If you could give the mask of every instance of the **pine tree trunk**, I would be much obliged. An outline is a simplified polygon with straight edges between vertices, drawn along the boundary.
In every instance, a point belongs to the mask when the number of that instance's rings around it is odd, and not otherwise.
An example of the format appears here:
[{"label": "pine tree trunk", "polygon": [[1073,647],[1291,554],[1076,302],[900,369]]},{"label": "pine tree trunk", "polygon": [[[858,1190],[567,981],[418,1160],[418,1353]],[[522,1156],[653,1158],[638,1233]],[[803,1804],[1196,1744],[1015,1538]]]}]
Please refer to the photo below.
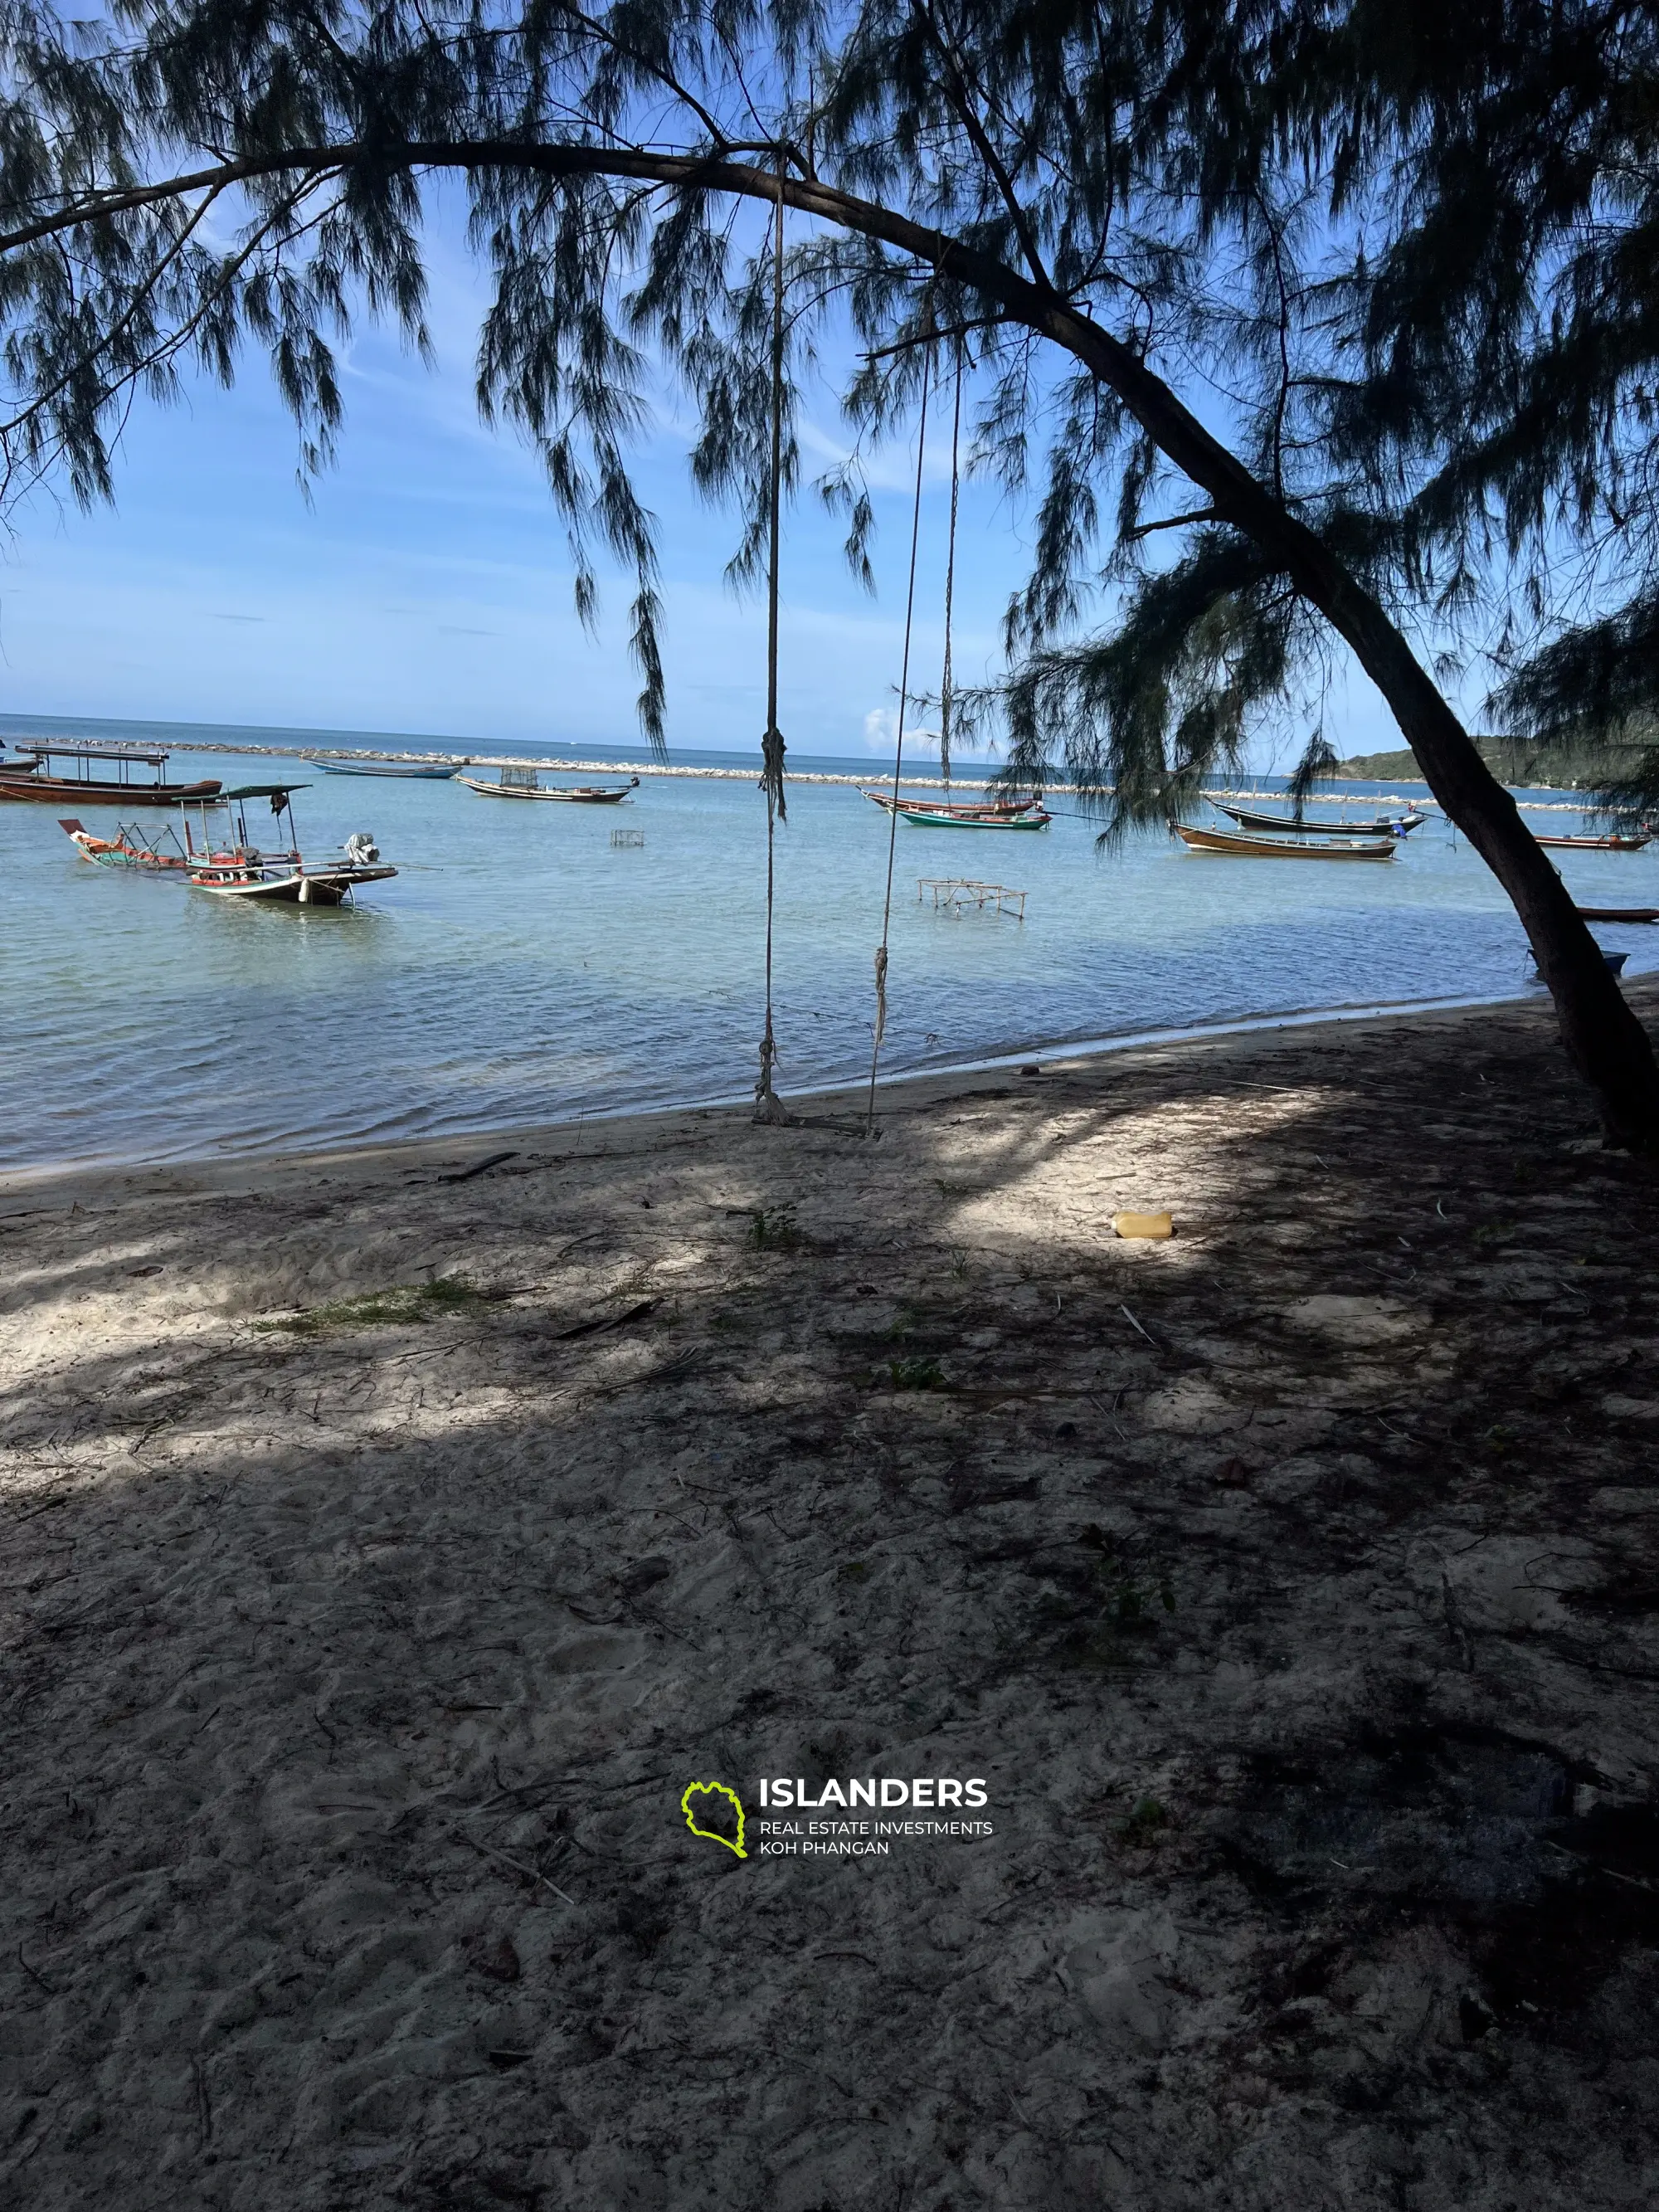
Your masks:
[{"label": "pine tree trunk", "polygon": [[[1553,998],[1566,1051],[1595,1095],[1608,1142],[1659,1158],[1659,1066],[1646,1031],[1627,1002],[1557,872],[1387,611],[1320,539],[1199,422],[1164,383],[1116,339],[1068,307],[1046,307],[1021,318],[1055,337],[1115,390],[1159,447],[1212,500],[1216,518],[1249,536],[1280,562],[1291,581],[1331,621],[1382,692],[1437,801],[1490,866],[1515,905]],[[1016,280],[1025,307],[1031,291]]]},{"label": "pine tree trunk", "polygon": [[1387,699],[1436,799],[1485,860],[1513,902],[1553,1000],[1564,1042],[1572,1061],[1597,1095],[1606,1138],[1634,1152],[1659,1156],[1659,1069],[1648,1034],[1627,1002],[1555,867],[1407,643],[1380,608],[1350,585],[1347,591],[1363,604],[1342,610],[1358,619],[1338,623]]}]

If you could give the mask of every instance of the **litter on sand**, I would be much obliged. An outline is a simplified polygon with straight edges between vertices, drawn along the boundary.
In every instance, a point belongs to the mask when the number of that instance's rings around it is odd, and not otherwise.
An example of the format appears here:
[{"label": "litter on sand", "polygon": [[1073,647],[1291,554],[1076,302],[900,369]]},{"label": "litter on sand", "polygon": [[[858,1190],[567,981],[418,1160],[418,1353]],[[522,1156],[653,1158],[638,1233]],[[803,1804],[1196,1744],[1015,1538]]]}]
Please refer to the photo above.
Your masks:
[{"label": "litter on sand", "polygon": [[1112,1228],[1118,1237],[1127,1239],[1169,1239],[1174,1235],[1172,1215],[1168,1212],[1126,1212],[1114,1214],[1111,1218]]}]

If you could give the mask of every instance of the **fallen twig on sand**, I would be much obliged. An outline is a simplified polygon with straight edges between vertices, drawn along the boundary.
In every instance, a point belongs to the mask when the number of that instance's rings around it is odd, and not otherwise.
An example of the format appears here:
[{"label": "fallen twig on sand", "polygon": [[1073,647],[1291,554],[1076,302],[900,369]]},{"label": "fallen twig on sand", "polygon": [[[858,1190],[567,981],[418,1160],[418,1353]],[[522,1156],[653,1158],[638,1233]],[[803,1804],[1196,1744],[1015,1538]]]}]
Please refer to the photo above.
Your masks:
[{"label": "fallen twig on sand", "polygon": [[468,1835],[457,1827],[451,1832],[457,1840],[463,1842],[482,1855],[501,1864],[527,1880],[544,1886],[563,1902],[574,1909],[580,1909],[573,1899],[548,1877],[538,1870]]}]

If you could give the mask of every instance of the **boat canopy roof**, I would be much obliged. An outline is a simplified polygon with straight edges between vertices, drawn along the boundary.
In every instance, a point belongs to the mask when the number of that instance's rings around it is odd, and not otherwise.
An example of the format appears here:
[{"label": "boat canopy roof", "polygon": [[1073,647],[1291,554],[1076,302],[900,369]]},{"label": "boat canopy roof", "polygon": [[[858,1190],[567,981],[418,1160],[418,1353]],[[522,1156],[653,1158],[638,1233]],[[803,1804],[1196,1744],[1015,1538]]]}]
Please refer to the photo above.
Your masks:
[{"label": "boat canopy roof", "polygon": [[41,760],[52,757],[133,763],[160,767],[171,758],[168,750],[115,745],[77,744],[48,741],[17,741],[17,750]]},{"label": "boat canopy roof", "polygon": [[298,783],[258,784],[236,787],[223,791],[216,795],[220,800],[235,801],[263,798],[272,799],[285,798],[293,791],[308,788],[308,785]]}]

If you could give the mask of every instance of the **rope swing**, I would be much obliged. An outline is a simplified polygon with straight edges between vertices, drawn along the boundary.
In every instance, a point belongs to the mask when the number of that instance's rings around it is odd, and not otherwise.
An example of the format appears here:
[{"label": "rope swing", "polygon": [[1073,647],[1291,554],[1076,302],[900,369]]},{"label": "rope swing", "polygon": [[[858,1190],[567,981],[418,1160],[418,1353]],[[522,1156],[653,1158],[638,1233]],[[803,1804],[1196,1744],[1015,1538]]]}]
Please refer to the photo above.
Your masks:
[{"label": "rope swing", "polygon": [[951,771],[951,710],[953,696],[952,629],[954,568],[959,501],[959,441],[963,358],[958,343],[956,363],[951,468],[951,500],[944,606],[944,647],[941,686],[940,749],[941,772],[949,801]]},{"label": "rope swing", "polygon": [[920,412],[913,519],[891,804],[882,937],[875,955],[876,1004],[866,1133],[873,1137],[875,1127],[875,1097],[879,1056],[884,1032],[890,915],[902,753],[912,637],[928,396],[933,363],[931,349],[924,368]]},{"label": "rope swing", "polygon": [[765,951],[765,1027],[759,1049],[760,1073],[756,1088],[755,1122],[775,1127],[788,1126],[792,1120],[773,1088],[773,1070],[778,1058],[774,1030],[773,976],[775,825],[787,820],[784,775],[785,742],[778,725],[779,614],[784,347],[784,165],[780,151],[777,172],[777,198],[774,225],[774,316],[772,362],[769,514],[767,726],[763,739],[763,773],[760,781],[767,803],[767,873]]}]

